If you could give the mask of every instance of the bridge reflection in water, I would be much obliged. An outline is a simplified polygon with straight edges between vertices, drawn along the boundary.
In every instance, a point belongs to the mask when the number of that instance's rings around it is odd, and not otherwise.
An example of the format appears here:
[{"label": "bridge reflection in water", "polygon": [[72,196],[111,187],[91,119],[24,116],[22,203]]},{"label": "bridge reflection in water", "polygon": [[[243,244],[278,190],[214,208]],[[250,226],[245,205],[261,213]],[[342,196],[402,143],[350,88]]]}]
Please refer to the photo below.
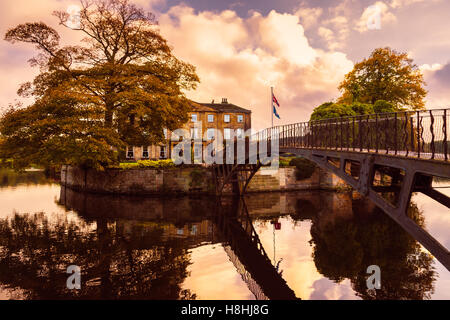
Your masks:
[{"label": "bridge reflection in water", "polygon": [[[137,287],[136,296],[144,298],[182,298],[193,299],[197,297],[195,292],[183,288],[182,282],[188,277],[188,266],[192,262],[189,251],[207,244],[221,244],[239,274],[256,299],[295,299],[296,295],[292,289],[299,286],[290,275],[301,271],[286,269],[282,276],[275,266],[277,262],[269,259],[266,251],[271,252],[271,241],[264,240],[265,248],[253,226],[280,218],[299,222],[304,221],[310,223],[312,254],[315,266],[321,274],[335,282],[349,279],[356,295],[365,299],[427,299],[433,291],[435,276],[432,256],[421,249],[420,245],[380,210],[370,203],[355,195],[320,192],[305,192],[285,195],[273,194],[252,195],[244,200],[237,198],[222,198],[221,204],[201,198],[157,199],[153,198],[115,197],[78,193],[67,189],[62,189],[60,201],[66,208],[75,210],[85,221],[97,221],[97,227],[115,222],[116,233],[114,239],[128,239],[125,247],[137,242],[135,249],[151,250],[152,263],[147,265],[141,262],[143,255],[128,253],[130,263],[122,262],[125,267],[122,271],[137,269],[138,278],[133,280]],[[383,289],[374,291],[365,287],[367,265],[378,264],[383,271]],[[424,224],[423,215],[413,203],[409,208],[411,218],[420,225]],[[139,221],[138,225],[155,227],[149,230],[160,230],[158,237],[149,237],[144,234],[157,232],[137,228],[136,223],[129,220]],[[114,277],[110,277],[111,294],[118,294]],[[279,252],[289,264],[288,252]],[[120,263],[109,261],[111,270]],[[175,288],[166,287],[175,282]],[[111,252],[105,256],[117,256]],[[148,292],[144,290],[147,286],[151,288]],[[301,298],[299,291],[296,297]],[[103,257],[105,253],[98,253]]]},{"label": "bridge reflection in water", "polygon": [[[247,207],[243,198],[234,197],[221,199],[217,202],[211,200],[187,198],[163,199],[153,198],[114,197],[75,192],[66,188],[62,188],[60,202],[68,208],[75,210],[85,218],[96,217],[100,214],[102,217],[136,219],[167,223],[173,223],[175,228],[167,227],[164,237],[184,238],[184,243],[189,245],[190,249],[205,243],[221,243],[229,258],[256,299],[287,300],[296,299],[294,291],[290,289],[267,255],[253,226],[253,222],[248,213]],[[185,224],[191,222],[191,228],[186,229]]]},{"label": "bridge reflection in water", "polygon": [[[0,293],[6,289],[10,296],[28,299],[172,299],[249,298],[264,299],[327,298],[316,286],[325,283],[334,291],[338,283],[349,287],[353,298],[374,299],[423,299],[431,296],[437,279],[432,256],[421,249],[420,245],[389,218],[368,202],[348,194],[318,192],[254,194],[243,201],[233,198],[224,198],[219,206],[213,199],[180,197],[175,199],[116,197],[80,193],[62,188],[58,201],[63,209],[72,210],[76,213],[52,215],[52,211],[36,214],[18,214],[9,219],[0,219]],[[368,290],[365,284],[367,265],[378,264],[382,271],[382,290]],[[82,290],[67,290],[65,286],[67,276],[65,269],[72,264],[80,266],[82,271]],[[276,259],[270,260],[274,249],[270,221],[278,220],[283,226],[277,233],[276,257],[284,259],[278,271]],[[423,216],[416,206],[411,206],[411,215],[418,224],[423,225]],[[199,252],[205,253],[204,261],[199,258]]]}]

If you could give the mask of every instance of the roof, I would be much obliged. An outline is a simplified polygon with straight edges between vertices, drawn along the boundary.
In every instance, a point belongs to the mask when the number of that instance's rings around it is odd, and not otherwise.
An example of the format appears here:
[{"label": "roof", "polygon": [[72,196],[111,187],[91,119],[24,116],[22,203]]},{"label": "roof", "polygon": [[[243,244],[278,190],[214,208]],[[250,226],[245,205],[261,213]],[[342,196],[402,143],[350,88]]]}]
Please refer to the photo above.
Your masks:
[{"label": "roof", "polygon": [[216,112],[229,113],[251,113],[251,110],[245,109],[236,105],[229,103],[200,103],[202,106],[210,108],[216,111]]},{"label": "roof", "polygon": [[202,104],[197,103],[193,101],[189,101],[191,102],[192,110],[192,111],[203,112],[216,112],[218,111],[214,109]]}]

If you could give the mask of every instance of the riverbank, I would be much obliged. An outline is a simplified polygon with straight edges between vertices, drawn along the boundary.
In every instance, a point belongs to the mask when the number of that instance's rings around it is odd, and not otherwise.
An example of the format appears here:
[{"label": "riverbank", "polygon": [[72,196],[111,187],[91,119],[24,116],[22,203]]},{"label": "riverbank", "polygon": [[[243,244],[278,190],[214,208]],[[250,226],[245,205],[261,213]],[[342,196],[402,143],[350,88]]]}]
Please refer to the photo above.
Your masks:
[{"label": "riverbank", "polygon": [[[99,171],[70,166],[63,166],[61,172],[61,185],[76,190],[96,193],[109,194],[138,195],[182,195],[201,194],[210,195],[215,194],[215,184],[212,170],[206,166],[192,166],[157,169],[153,168],[142,168],[126,170],[118,169],[110,169],[103,171]],[[247,193],[297,191],[302,190],[348,190],[349,186],[335,175],[324,170],[317,168],[309,178],[298,180],[296,174],[296,167],[283,167],[275,170],[269,167],[262,167],[252,179],[247,189]],[[232,194],[231,188],[224,190],[224,194]]]}]

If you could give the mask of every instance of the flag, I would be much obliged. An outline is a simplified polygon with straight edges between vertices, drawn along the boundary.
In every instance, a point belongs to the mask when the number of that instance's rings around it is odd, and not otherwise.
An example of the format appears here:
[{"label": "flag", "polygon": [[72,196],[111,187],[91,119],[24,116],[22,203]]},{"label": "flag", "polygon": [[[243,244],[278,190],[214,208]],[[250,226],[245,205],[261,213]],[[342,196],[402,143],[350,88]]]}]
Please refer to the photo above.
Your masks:
[{"label": "flag", "polygon": [[272,99],[273,113],[279,120],[280,118],[280,117],[277,112],[276,107],[276,106],[280,107],[280,105],[278,101],[272,91]]},{"label": "flag", "polygon": [[280,105],[273,93],[272,94],[272,99],[273,103],[275,103],[279,108],[280,106]]},{"label": "flag", "polygon": [[273,104],[273,113],[279,120],[280,118],[280,117],[277,112],[276,109],[276,108]]}]

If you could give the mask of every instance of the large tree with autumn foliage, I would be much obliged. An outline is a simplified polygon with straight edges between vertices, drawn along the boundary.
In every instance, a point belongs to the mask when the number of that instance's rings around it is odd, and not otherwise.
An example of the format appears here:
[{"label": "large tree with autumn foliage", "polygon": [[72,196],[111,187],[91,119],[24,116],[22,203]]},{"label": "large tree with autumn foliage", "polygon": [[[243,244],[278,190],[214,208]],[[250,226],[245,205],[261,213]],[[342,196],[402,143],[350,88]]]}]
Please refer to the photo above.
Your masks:
[{"label": "large tree with autumn foliage", "polygon": [[58,31],[41,22],[21,24],[7,31],[4,39],[12,43],[21,42],[33,44],[38,51],[38,55],[30,60],[31,66],[40,68],[40,72],[34,81],[22,84],[17,93],[25,97],[34,97],[34,103],[26,107],[10,107],[0,120],[0,133],[3,137],[0,146],[0,159],[13,159],[14,167],[21,168],[33,164],[48,166],[64,164],[80,165],[100,169],[117,163],[126,145],[148,145],[163,140],[163,128],[173,130],[179,127],[186,121],[189,102],[184,94],[185,90],[194,89],[199,80],[192,65],[181,61],[174,56],[167,42],[160,34],[153,14],[149,13],[125,0],[81,0],[79,16],[74,19],[67,12],[57,11],[53,13],[61,25],[83,35],[83,42],[62,47]]},{"label": "large tree with autumn foliage", "polygon": [[424,82],[422,73],[409,57],[407,53],[400,53],[387,47],[375,49],[368,58],[356,64],[353,70],[346,75],[339,87],[343,94],[337,103],[350,104],[356,102],[372,104],[379,100],[383,100],[393,104],[396,110],[404,109],[415,110],[424,109],[424,98],[427,92],[424,88]]}]

